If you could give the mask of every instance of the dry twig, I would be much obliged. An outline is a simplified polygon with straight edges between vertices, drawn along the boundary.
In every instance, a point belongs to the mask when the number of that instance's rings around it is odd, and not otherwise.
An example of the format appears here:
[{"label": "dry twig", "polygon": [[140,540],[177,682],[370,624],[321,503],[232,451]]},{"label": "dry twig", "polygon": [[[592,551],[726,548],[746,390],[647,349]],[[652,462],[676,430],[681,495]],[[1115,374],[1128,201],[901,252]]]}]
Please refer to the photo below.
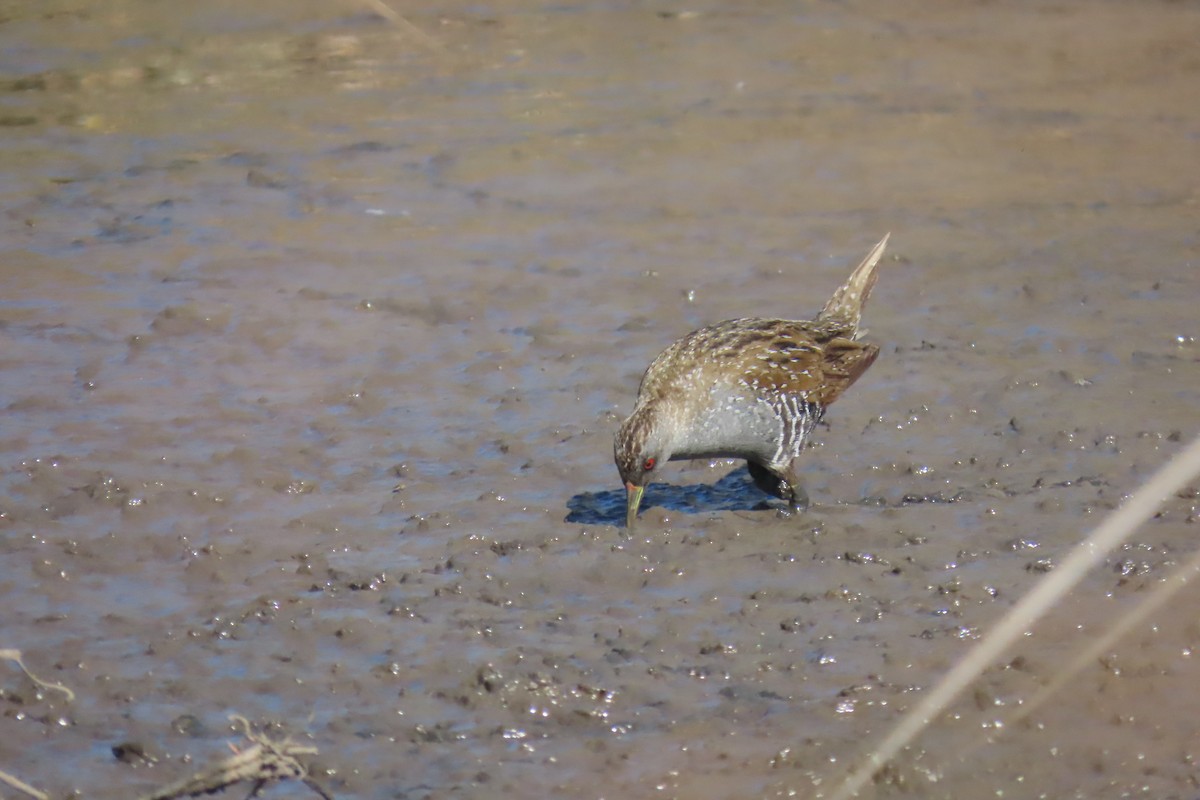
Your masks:
[{"label": "dry twig", "polygon": [[255,732],[247,719],[238,715],[231,715],[229,719],[242,728],[242,735],[252,744],[231,757],[189,777],[171,784],[144,796],[139,800],[172,800],[183,797],[194,797],[217,792],[244,781],[253,782],[250,797],[254,797],[269,782],[289,779],[299,779],[325,800],[333,799],[319,784],[308,777],[307,769],[295,756],[316,755],[318,748],[294,744],[290,737],[275,741],[264,734]]}]

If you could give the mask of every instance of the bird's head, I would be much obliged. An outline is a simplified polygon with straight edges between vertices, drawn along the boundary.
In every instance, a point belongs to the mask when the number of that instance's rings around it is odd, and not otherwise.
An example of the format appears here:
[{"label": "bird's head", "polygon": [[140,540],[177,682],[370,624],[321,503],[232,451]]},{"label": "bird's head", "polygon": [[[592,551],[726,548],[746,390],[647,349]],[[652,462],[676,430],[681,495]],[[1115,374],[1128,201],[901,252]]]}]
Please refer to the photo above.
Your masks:
[{"label": "bird's head", "polygon": [[636,520],[642,496],[653,472],[670,459],[671,453],[657,424],[658,418],[652,405],[640,405],[622,425],[615,436],[614,445],[615,462],[627,492],[627,528],[632,528]]}]

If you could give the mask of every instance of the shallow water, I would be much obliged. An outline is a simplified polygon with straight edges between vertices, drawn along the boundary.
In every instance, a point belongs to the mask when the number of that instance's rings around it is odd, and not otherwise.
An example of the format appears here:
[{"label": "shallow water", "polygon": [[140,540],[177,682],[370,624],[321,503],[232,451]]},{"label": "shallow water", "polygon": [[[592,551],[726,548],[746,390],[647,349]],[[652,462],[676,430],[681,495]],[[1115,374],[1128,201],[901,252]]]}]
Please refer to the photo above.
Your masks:
[{"label": "shallow water", "polygon": [[[32,669],[77,691],[75,704],[38,692],[12,667],[0,672],[0,767],[52,793],[122,798],[182,776],[226,752],[229,712],[280,725],[320,748],[313,774],[339,797],[816,797],[1083,533],[1195,434],[1200,393],[1198,200],[1200,8],[1180,3],[770,3],[661,9],[627,4],[443,4],[435,14],[400,8],[425,38],[349,2],[208,3],[194,8],[132,1],[2,6],[0,350],[0,647],[21,647]],[[1196,789],[1194,589],[1077,680],[1075,689],[1014,730],[996,729],[1081,644],[1194,550],[1198,498],[1183,492],[881,779],[876,796],[1189,797]],[[670,465],[635,537],[626,539],[610,439],[646,364],[672,339],[703,323],[744,315],[810,316],[880,234],[893,239],[866,321],[882,357],[829,415],[802,470],[815,507],[800,518],[780,519],[727,463]],[[155,762],[113,758],[120,742],[139,742]]]}]

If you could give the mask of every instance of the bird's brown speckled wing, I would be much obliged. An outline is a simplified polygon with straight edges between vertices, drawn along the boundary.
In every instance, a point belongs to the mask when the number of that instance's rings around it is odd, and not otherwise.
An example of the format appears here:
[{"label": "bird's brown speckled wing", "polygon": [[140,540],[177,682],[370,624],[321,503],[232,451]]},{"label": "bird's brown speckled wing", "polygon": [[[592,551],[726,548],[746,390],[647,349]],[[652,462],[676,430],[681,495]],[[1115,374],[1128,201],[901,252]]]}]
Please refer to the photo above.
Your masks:
[{"label": "bird's brown speckled wing", "polygon": [[816,402],[827,407],[845,392],[868,369],[878,356],[879,350],[877,345],[839,337],[825,342],[824,349],[823,369],[825,376],[825,383],[817,393]]},{"label": "bird's brown speckled wing", "polygon": [[878,353],[878,347],[848,338],[840,325],[776,319],[745,318],[727,321],[695,331],[674,343],[655,360],[646,371],[639,392],[640,396],[664,396],[696,383],[736,380],[745,389],[762,396],[778,394],[827,405],[841,395],[870,365]]}]

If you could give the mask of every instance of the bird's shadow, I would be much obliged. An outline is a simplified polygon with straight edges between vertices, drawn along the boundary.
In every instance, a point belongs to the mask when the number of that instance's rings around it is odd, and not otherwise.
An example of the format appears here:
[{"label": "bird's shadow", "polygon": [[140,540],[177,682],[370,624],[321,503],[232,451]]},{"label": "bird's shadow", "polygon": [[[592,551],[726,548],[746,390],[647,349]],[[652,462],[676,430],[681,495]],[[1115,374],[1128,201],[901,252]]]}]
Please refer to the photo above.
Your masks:
[{"label": "bird's shadow", "polygon": [[[761,490],[753,483],[746,468],[742,467],[726,475],[713,484],[674,485],[662,483],[648,484],[641,505],[642,509],[656,506],[683,513],[694,514],[722,511],[744,511],[759,510],[767,506],[771,496]],[[624,523],[626,512],[626,492],[623,488],[596,492],[582,492],[570,498],[567,503],[569,511],[565,521],[569,523],[618,525]]]}]

